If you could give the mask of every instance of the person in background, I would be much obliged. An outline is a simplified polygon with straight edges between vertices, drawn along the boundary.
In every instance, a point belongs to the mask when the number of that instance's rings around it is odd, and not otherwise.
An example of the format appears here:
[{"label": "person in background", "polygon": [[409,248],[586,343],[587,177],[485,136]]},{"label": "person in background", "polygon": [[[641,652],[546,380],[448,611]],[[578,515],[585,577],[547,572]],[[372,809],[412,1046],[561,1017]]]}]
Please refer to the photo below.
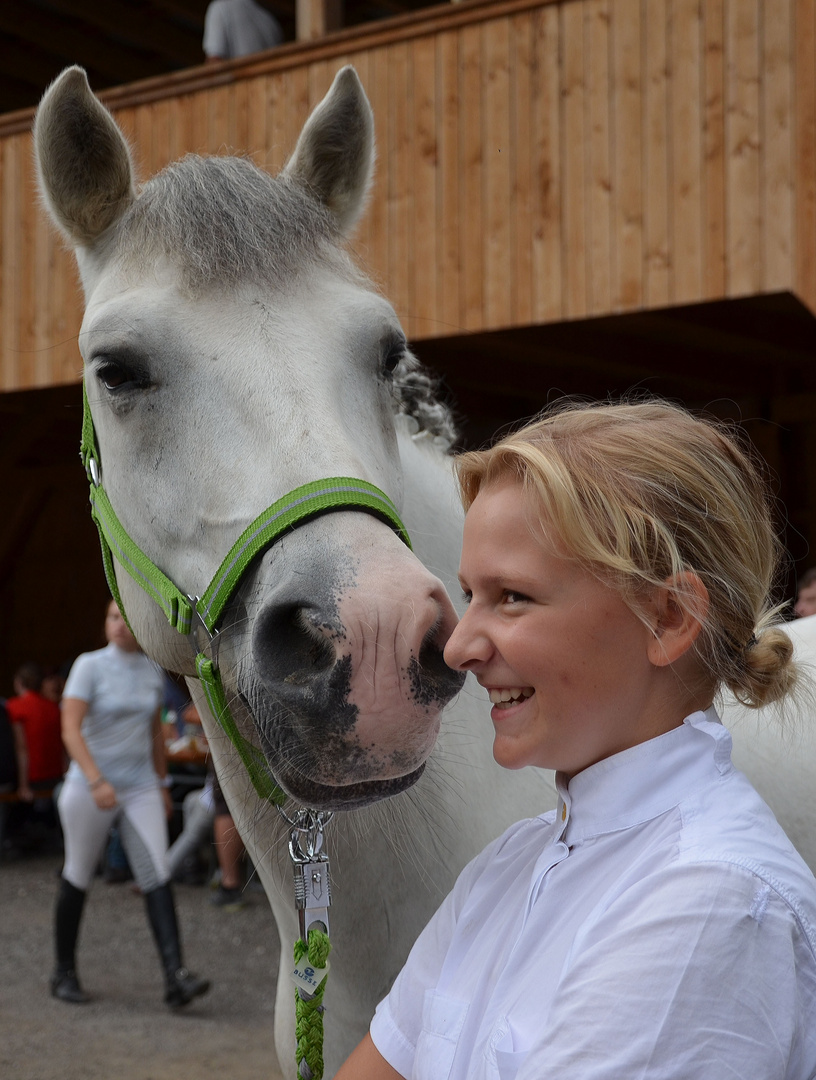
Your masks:
[{"label": "person in background", "polygon": [[504,768],[541,767],[556,770],[557,809],[513,825],[468,865],[419,938],[371,1023],[370,1033],[336,1075],[336,1080],[539,1080],[544,1077],[599,1080],[812,1080],[816,1075],[816,881],[761,798],[731,761],[731,738],[713,704],[724,686],[750,707],[789,700],[800,674],[773,595],[781,553],[762,470],[729,431],[662,401],[561,407],[485,451],[464,454],[456,464],[466,512],[460,573],[467,609],[444,647],[448,666],[474,675],[491,700],[495,760]]},{"label": "person in background", "polygon": [[212,0],[206,11],[203,44],[203,49],[208,63],[248,55],[278,46],[283,42],[283,32],[279,23],[273,15],[254,0]]},{"label": "person in background", "polygon": [[214,843],[220,871],[220,881],[210,900],[213,905],[225,911],[238,911],[245,905],[243,894],[243,859],[245,852],[245,846],[232,817],[216,776],[214,776],[213,791],[213,802],[214,808],[213,831]]},{"label": "person in background", "polygon": [[62,699],[62,733],[71,762],[57,803],[65,840],[65,860],[55,912],[56,967],[51,983],[52,996],[69,1003],[84,1003],[90,999],[80,985],[76,971],[76,950],[85,898],[113,824],[117,825],[137,884],[145,900],[147,916],[158,949],[165,980],[164,1000],[171,1008],[184,1005],[208,991],[210,983],[184,968],[176,912],[167,863],[168,834],[167,821],[171,809],[160,715],[164,691],[164,674],[142,651],[114,601],[109,602],[105,622],[106,648],[79,656],[70,671]]},{"label": "person in background", "polygon": [[798,618],[816,615],[816,568],[811,568],[804,573],[798,583],[796,602],[794,606],[794,613]]},{"label": "person in background", "polygon": [[18,796],[21,802],[34,803],[38,793],[46,791],[50,801],[50,792],[61,779],[65,770],[65,753],[62,743],[59,705],[42,695],[43,671],[34,661],[22,665],[15,674],[14,685],[16,696],[7,700],[6,709],[13,726],[17,754]]}]

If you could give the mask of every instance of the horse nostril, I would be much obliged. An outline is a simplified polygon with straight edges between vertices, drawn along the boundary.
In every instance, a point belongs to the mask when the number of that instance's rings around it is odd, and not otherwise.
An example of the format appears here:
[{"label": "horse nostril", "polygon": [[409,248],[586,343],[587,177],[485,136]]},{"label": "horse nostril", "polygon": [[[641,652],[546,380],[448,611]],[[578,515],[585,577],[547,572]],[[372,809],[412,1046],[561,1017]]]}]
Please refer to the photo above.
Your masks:
[{"label": "horse nostril", "polygon": [[284,683],[295,685],[311,682],[317,674],[332,669],[336,658],[331,642],[321,630],[319,614],[297,603],[269,608],[258,619],[253,636],[253,657],[260,677],[266,683]]},{"label": "horse nostril", "polygon": [[464,685],[465,674],[451,668],[445,663],[442,651],[436,643],[426,641],[421,647],[418,659],[412,668],[411,673],[412,688],[416,699],[425,704],[436,703],[447,703]]}]

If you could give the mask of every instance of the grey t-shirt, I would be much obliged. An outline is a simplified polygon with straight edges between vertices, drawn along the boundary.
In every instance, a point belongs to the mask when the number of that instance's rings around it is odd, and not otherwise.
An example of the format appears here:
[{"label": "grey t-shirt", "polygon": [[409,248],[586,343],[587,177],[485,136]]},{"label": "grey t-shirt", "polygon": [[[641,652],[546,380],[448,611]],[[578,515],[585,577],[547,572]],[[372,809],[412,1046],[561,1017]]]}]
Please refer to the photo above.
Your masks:
[{"label": "grey t-shirt", "polygon": [[205,56],[224,59],[240,57],[274,47],[282,43],[283,33],[279,23],[271,13],[257,4],[254,0],[212,0],[206,11],[203,44]]},{"label": "grey t-shirt", "polygon": [[[100,771],[115,788],[128,789],[155,785],[157,781],[153,761],[152,728],[153,717],[162,704],[164,693],[164,678],[160,668],[141,652],[127,652],[110,643],[106,648],[80,655],[71,669],[64,690],[64,697],[80,699],[89,705],[82,723],[81,733]],[[72,761],[66,779],[85,779],[77,763]]]}]

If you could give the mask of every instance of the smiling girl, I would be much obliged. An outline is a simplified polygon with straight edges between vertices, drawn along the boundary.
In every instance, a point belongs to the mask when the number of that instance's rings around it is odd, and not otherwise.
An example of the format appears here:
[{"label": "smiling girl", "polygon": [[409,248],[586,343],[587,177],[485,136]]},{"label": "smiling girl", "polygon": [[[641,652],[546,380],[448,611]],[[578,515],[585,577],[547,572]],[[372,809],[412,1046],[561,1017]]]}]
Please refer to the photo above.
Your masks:
[{"label": "smiling girl", "polygon": [[731,740],[713,707],[724,686],[752,707],[784,699],[797,682],[791,647],[770,597],[780,555],[766,488],[750,457],[725,430],[664,402],[559,408],[486,451],[460,456],[458,472],[466,513],[460,579],[469,607],[445,647],[449,666],[473,673],[490,697],[496,761],[508,769],[530,765],[557,770],[558,808],[512,827],[470,864],[419,939],[360,1045],[338,1075],[338,1080],[545,1080],[809,1080],[816,1075],[816,882],[756,792],[731,763]]}]

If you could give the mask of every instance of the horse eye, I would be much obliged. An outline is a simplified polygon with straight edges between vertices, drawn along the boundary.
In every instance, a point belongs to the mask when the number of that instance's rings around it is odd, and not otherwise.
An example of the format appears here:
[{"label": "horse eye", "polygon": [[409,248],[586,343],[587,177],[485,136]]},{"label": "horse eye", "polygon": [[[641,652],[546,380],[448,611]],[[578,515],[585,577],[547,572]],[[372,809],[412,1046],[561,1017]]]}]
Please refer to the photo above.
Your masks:
[{"label": "horse eye", "polygon": [[401,342],[390,347],[383,361],[383,371],[388,375],[392,374],[405,354],[405,345]]},{"label": "horse eye", "polygon": [[96,373],[98,378],[109,391],[121,390],[127,388],[135,388],[143,384],[144,380],[135,373],[120,364],[108,361],[99,366]]}]

